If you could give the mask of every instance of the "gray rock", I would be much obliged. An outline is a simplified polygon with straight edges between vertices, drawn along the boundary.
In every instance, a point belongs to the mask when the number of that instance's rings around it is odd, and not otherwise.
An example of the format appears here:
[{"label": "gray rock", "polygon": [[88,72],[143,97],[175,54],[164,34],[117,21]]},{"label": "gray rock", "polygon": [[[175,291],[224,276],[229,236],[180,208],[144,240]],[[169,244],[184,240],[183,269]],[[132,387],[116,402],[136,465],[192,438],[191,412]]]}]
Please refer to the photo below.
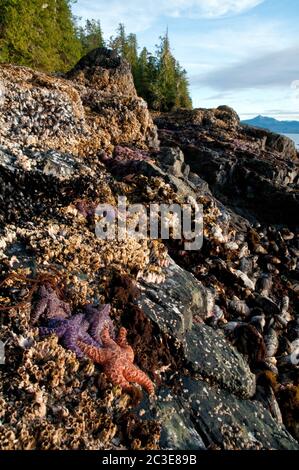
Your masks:
[{"label": "gray rock", "polygon": [[271,150],[277,151],[278,152],[282,154],[287,158],[296,158],[297,154],[297,153],[294,141],[287,137],[279,134],[273,133],[268,133],[267,136],[266,143],[266,147],[267,147]]},{"label": "gray rock", "polygon": [[299,450],[299,445],[286,430],[284,426],[279,424],[274,420],[269,412],[258,401],[242,400],[224,390],[209,385],[201,381],[197,381],[186,377],[184,380],[182,399],[185,399],[189,406],[191,418],[196,431],[201,435],[205,443],[215,444],[225,449],[252,449]]},{"label": "gray rock", "polygon": [[197,372],[222,386],[224,388],[242,397],[248,398],[253,396],[255,392],[256,386],[255,376],[251,373],[248,365],[245,361],[242,356],[226,339],[221,331],[214,331],[211,327],[204,325],[193,325],[192,330],[187,332],[185,346],[184,345],[185,356],[190,365],[190,369]]},{"label": "gray rock", "polygon": [[[220,107],[214,110],[196,110],[165,114],[155,121],[160,129],[159,135],[162,145],[182,148],[185,158],[185,163],[189,165],[191,172],[196,174],[207,182],[214,196],[227,206],[254,223],[257,219],[261,222],[294,225],[299,209],[298,186],[298,162],[297,153],[293,142],[289,138],[260,129],[240,126],[237,114],[228,107]],[[196,114],[201,118],[195,119]]]},{"label": "gray rock", "polygon": [[[166,156],[171,160],[173,157],[173,164],[172,166],[164,164],[158,160],[157,164],[146,161],[141,161],[137,163],[135,169],[136,173],[142,174],[151,177],[160,177],[164,179],[166,183],[171,184],[172,186],[179,196],[191,196],[195,197],[198,190],[195,184],[188,180],[186,176],[189,174],[189,166],[182,162],[183,154],[178,151],[178,159],[175,160],[176,151],[170,148],[165,148]],[[160,154],[160,158],[162,158]]]},{"label": "gray rock", "polygon": [[158,392],[156,400],[152,405],[145,398],[138,408],[137,413],[142,409],[142,420],[157,419],[161,422],[161,432],[160,445],[162,449],[171,450],[203,450],[208,447],[229,450],[259,450],[263,449],[284,450],[299,450],[299,444],[287,431],[283,425],[277,422],[259,401],[239,398],[225,390],[201,380],[182,376],[181,381],[182,389],[176,394],[167,387],[162,387]]},{"label": "gray rock", "polygon": [[34,151],[29,148],[23,148],[22,152],[19,150],[20,157],[18,157],[4,147],[0,147],[0,172],[2,171],[13,174],[24,174],[28,179],[32,174],[32,178],[40,176],[50,176],[60,181],[65,181],[80,177],[88,174],[93,175],[92,170],[86,166],[72,155],[58,152],[53,150],[45,151]]},{"label": "gray rock", "polygon": [[177,147],[162,147],[160,152],[157,157],[159,162],[161,166],[167,173],[177,177],[187,177],[190,170],[190,167],[185,165],[184,155],[181,150]]},{"label": "gray rock", "polygon": [[67,204],[73,197],[74,192],[78,197],[91,187],[91,181],[95,179],[95,172],[71,154],[67,154],[52,150],[45,151],[41,150],[33,150],[28,148],[9,150],[5,146],[0,146],[0,226],[7,222],[20,223],[20,221],[30,220],[34,215],[43,213],[46,207],[56,207],[60,203]]},{"label": "gray rock", "polygon": [[192,183],[196,189],[197,190],[202,193],[204,194],[206,193],[210,195],[211,195],[211,191],[210,191],[208,183],[201,178],[195,173],[190,172],[188,177],[189,183]]},{"label": "gray rock", "polygon": [[138,301],[139,308],[142,308],[149,318],[156,323],[163,332],[171,335],[180,341],[184,340],[186,331],[191,330],[193,319],[193,315],[198,315],[205,319],[207,311],[207,301],[205,289],[199,281],[190,273],[181,268],[172,260],[170,260],[170,266],[165,269],[166,281],[161,285],[151,284],[144,282],[140,286],[142,293]]},{"label": "gray rock", "polygon": [[205,325],[194,324],[193,319],[195,315],[204,319],[207,315],[207,298],[206,291],[200,282],[190,273],[182,269],[172,261],[169,267],[165,270],[166,280],[162,285],[149,284],[144,282],[141,287],[142,293],[138,301],[138,305],[151,320],[156,323],[162,332],[173,337],[183,348],[184,357],[191,371],[208,378],[240,396],[251,397],[255,392],[255,378],[243,358],[237,351],[225,338],[221,331],[216,331]]},{"label": "gray rock", "polygon": [[159,400],[157,404],[156,417],[161,421],[162,425],[160,445],[162,449],[199,450],[205,450],[205,445],[200,435],[193,425],[188,408],[184,402],[178,398],[174,398],[171,394],[168,389],[162,389],[159,394]]},{"label": "gray rock", "polygon": [[160,448],[164,450],[205,450],[206,447],[200,434],[194,425],[190,411],[190,406],[181,395],[174,395],[170,388],[164,387],[159,390],[154,402],[149,402],[148,398],[144,397],[142,401],[134,411],[145,421],[150,420],[159,420],[161,427],[160,443]]}]

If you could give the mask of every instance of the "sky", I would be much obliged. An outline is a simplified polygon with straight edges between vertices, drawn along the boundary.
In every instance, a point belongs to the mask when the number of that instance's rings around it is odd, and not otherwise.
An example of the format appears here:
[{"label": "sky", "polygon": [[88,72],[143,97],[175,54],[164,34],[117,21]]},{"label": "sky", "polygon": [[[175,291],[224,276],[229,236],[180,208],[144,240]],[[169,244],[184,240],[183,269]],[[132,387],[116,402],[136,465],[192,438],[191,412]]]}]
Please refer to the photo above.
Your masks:
[{"label": "sky", "polygon": [[172,49],[176,58],[187,71],[190,84],[190,90],[194,107],[210,108],[225,104],[234,108],[243,120],[259,115],[269,116],[281,120],[299,120],[299,0],[111,0],[77,0],[73,7],[74,14],[83,21],[88,18],[100,19],[105,38],[115,34],[115,30],[120,22],[124,23],[128,33],[137,33],[139,46],[145,46],[153,52],[160,36],[168,29]]}]

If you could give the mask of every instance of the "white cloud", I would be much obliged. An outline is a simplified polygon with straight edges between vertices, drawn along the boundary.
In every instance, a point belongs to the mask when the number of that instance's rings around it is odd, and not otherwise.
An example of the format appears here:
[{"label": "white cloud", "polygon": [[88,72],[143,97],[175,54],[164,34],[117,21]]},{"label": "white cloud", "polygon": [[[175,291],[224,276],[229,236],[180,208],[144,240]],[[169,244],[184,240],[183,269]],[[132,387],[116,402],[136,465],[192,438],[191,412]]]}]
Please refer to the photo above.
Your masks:
[{"label": "white cloud", "polygon": [[84,18],[97,18],[101,19],[104,29],[109,33],[114,32],[116,23],[123,22],[127,25],[128,30],[135,32],[143,31],[152,25],[159,16],[199,19],[202,18],[208,18],[212,19],[232,15],[239,14],[256,6],[265,0],[158,0],[149,0],[141,3],[140,0],[78,0],[74,7],[75,14]]},{"label": "white cloud", "polygon": [[290,89],[293,81],[299,79],[299,66],[298,62],[299,46],[295,46],[287,49],[272,52],[257,58],[255,57],[235,64],[228,67],[222,67],[197,77],[192,77],[192,84],[204,85],[218,90],[225,91],[241,89],[261,89],[271,87],[282,87]]},{"label": "white cloud", "polygon": [[205,74],[216,71],[225,66],[231,66],[237,63],[249,60],[272,52],[275,43],[275,51],[284,50],[294,45],[294,39],[287,29],[283,22],[276,20],[254,19],[245,17],[236,21],[230,22],[230,28],[224,27],[223,22],[215,22],[211,27],[201,28],[197,31],[193,29],[189,32],[171,30],[171,43],[175,56],[179,61],[187,70],[190,80],[197,82],[199,78]]},{"label": "white cloud", "polygon": [[[180,33],[174,35],[171,31],[171,43],[177,46],[180,46],[185,49],[188,48],[197,49],[199,57],[204,52],[208,53],[210,57],[218,60],[220,55],[231,60],[246,58],[261,52],[268,52],[273,51],[273,44],[275,44],[275,49],[284,49],[292,45],[294,41],[292,37],[285,31],[283,23],[278,21],[256,20],[253,22],[250,18],[249,20],[235,23],[228,28],[221,27],[217,26],[204,31],[192,32],[188,34]],[[211,52],[213,53],[213,57],[211,57]],[[283,34],[280,33],[283,29]]]},{"label": "white cloud", "polygon": [[175,0],[171,1],[161,1],[165,9],[170,16],[174,16],[196,18],[212,18],[221,17],[226,15],[237,14],[252,8],[263,2],[265,0]]}]

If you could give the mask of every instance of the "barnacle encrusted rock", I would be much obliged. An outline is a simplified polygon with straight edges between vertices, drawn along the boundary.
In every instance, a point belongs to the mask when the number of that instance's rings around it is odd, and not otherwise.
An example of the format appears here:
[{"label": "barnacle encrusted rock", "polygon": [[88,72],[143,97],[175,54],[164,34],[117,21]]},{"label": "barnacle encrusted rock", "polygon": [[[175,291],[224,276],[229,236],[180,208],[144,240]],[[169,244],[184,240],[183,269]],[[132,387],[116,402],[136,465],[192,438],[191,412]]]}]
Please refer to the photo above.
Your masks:
[{"label": "barnacle encrusted rock", "polygon": [[266,130],[240,125],[240,121],[235,111],[226,106],[221,106],[215,109],[182,110],[157,116],[155,121],[160,129],[159,136],[162,145],[174,147],[179,146],[184,153],[186,164],[190,165],[190,170],[205,180],[213,191],[213,194],[239,214],[262,221],[278,224],[283,223],[294,225],[299,210],[298,189],[298,179],[299,165],[298,154],[293,141],[287,137],[272,133]]},{"label": "barnacle encrusted rock", "polygon": [[[227,450],[245,449],[298,449],[298,444],[295,439],[292,439],[283,426],[279,426],[268,411],[260,403],[247,400],[239,400],[233,395],[216,387],[211,386],[201,381],[195,381],[187,378],[184,382],[184,387],[182,400],[188,402],[187,408],[191,409],[192,421],[194,422],[197,416],[202,425],[200,430],[209,429],[209,433],[204,436],[205,439],[210,439],[215,444]],[[275,427],[275,434],[271,433]]]},{"label": "barnacle encrusted rock", "polygon": [[[298,445],[281,423],[282,419],[293,436],[298,437],[296,418],[298,411],[298,284],[299,230],[251,223],[258,215],[250,196],[261,199],[261,194],[283,195],[282,203],[292,200],[292,209],[297,207],[296,157],[289,142],[262,131],[243,129],[235,112],[227,106],[212,110],[187,110],[156,117],[164,147],[158,148],[157,131],[144,101],[137,96],[128,64],[105,48],[89,53],[66,77],[50,76],[22,67],[0,65],[0,87],[4,94],[0,104],[0,339],[4,345],[5,364],[0,365],[0,449],[201,449],[205,448],[242,449],[295,449]],[[131,235],[122,240],[98,238],[95,228],[101,218],[96,209],[99,204],[109,205],[109,213],[118,214],[118,196],[126,196],[128,204],[143,204],[148,211],[151,203],[191,204],[194,209],[203,208],[202,250],[186,250],[184,240],[176,240],[170,231],[169,240],[139,240]],[[92,337],[101,349],[102,329],[108,320],[111,335],[125,327],[138,369],[132,368],[132,350],[128,377],[156,392],[154,400],[130,384],[130,395],[112,379],[112,368],[76,356],[77,340]],[[249,177],[246,196],[235,188],[244,180],[243,164],[249,168],[249,176],[259,170],[268,182],[262,190],[257,184],[252,194]],[[100,316],[99,305],[111,305],[111,318]],[[265,202],[271,216],[277,218],[270,196]],[[166,225],[178,224],[178,219],[169,214]],[[233,173],[234,178],[226,189],[227,176]],[[32,325],[35,310],[39,318]],[[38,289],[47,284],[47,293]],[[226,203],[243,216],[227,208]],[[132,214],[128,222],[137,222]],[[214,198],[215,191],[223,202]]]},{"label": "barnacle encrusted rock", "polygon": [[174,338],[182,341],[185,337],[187,331],[191,330],[193,322],[193,316],[197,315],[204,320],[208,315],[207,299],[205,290],[201,283],[190,273],[181,268],[171,259],[169,259],[169,266],[164,268],[165,282],[160,286],[144,281],[140,283],[141,294],[137,301],[138,305],[152,321],[156,322],[161,330],[166,333],[172,334]]},{"label": "barnacle encrusted rock", "polygon": [[72,80],[51,76],[22,67],[1,64],[0,73],[0,81],[4,95],[0,109],[0,144],[18,155],[19,164],[26,168],[30,166],[24,151],[28,146],[47,150],[51,149],[62,152],[85,156],[90,152],[93,156],[99,151],[120,143],[133,143],[142,147],[157,148],[158,144],[156,128],[153,124],[146,102],[137,96],[128,64],[120,59],[113,59],[107,49],[96,49],[84,58],[68,76]]},{"label": "barnacle encrusted rock", "polygon": [[117,143],[126,143],[158,149],[158,143],[157,132],[150,115],[145,101],[137,96],[129,64],[111,51],[101,47],[92,51],[79,62],[66,76],[71,79],[78,90],[84,105],[92,111],[89,116],[90,126],[110,132],[110,142],[115,145]]},{"label": "barnacle encrusted rock", "polygon": [[194,323],[194,319],[204,321],[209,315],[209,300],[206,291],[200,282],[195,279],[193,275],[184,270],[171,261],[169,267],[165,268],[166,280],[161,286],[144,282],[140,285],[141,295],[137,303],[151,320],[158,324],[160,330],[174,338],[176,342],[182,346],[185,359],[188,363],[191,370],[200,373],[235,393],[241,396],[250,397],[255,394],[255,377],[242,357],[227,341],[222,332],[215,331],[207,325]]}]

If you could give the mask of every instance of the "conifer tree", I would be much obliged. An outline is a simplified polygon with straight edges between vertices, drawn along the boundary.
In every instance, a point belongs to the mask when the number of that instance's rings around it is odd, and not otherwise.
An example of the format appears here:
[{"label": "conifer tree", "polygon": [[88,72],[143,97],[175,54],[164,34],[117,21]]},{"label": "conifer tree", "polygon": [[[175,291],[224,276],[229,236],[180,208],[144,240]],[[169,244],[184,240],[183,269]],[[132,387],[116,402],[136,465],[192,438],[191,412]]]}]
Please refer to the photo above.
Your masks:
[{"label": "conifer tree", "polygon": [[120,23],[118,27],[116,36],[115,37],[111,37],[108,46],[113,50],[117,52],[121,57],[125,57],[126,47],[126,37],[125,28],[124,24]]},{"label": "conifer tree", "polygon": [[134,81],[135,81],[135,84],[137,92],[140,96],[145,96],[149,88],[151,77],[150,78],[149,61],[149,54],[146,48],[144,47],[141,52],[140,55],[137,59],[137,68]]},{"label": "conifer tree", "polygon": [[192,101],[189,94],[189,84],[186,70],[183,69],[177,61],[176,63],[176,67],[175,72],[176,70],[177,91],[175,105],[176,108],[181,108],[179,107],[190,109],[192,108]]},{"label": "conifer tree", "polygon": [[76,37],[74,22],[71,11],[71,0],[0,0],[0,9],[1,13],[0,26],[0,61],[4,61],[22,65],[25,65],[47,71],[66,70],[71,66],[80,58],[81,52],[81,47],[80,43]]},{"label": "conifer tree", "polygon": [[138,72],[138,49],[137,38],[135,34],[126,35],[125,27],[123,24],[119,24],[116,37],[110,39],[109,47],[118,53],[121,57],[125,59],[130,63],[134,80],[135,82],[139,79],[137,78]]},{"label": "conifer tree", "polygon": [[150,108],[162,111],[168,111],[173,109],[182,107],[187,108],[192,108],[192,102],[189,93],[189,86],[186,72],[180,65],[173,55],[171,50],[168,32],[160,38],[161,42],[156,49],[156,55],[150,54],[146,48],[142,49],[138,56],[138,46],[136,34],[126,34],[125,25],[119,24],[115,37],[111,37],[107,45],[130,63],[137,93],[146,100]]},{"label": "conifer tree", "polygon": [[137,73],[138,63],[138,49],[137,38],[135,34],[130,34],[126,37],[124,50],[123,55],[123,57],[131,64],[133,76],[135,77],[138,72]]},{"label": "conifer tree", "polygon": [[176,100],[177,83],[176,66],[176,62],[171,52],[170,47],[168,32],[166,32],[165,36],[160,38],[161,42],[157,49],[158,69],[157,86],[159,94],[157,106],[158,106],[158,109],[165,110],[171,109],[175,106]]},{"label": "conifer tree", "polygon": [[[84,55],[92,50],[105,44],[99,20],[87,20],[85,26],[77,28],[71,10],[72,0],[0,0],[0,61],[24,65],[47,71],[67,71]],[[155,55],[150,54],[146,48],[142,49],[139,56],[137,38],[135,34],[127,35],[123,24],[119,24],[116,36],[109,41],[109,46],[130,63],[137,91],[148,103],[150,108],[165,111],[181,107],[191,108],[192,104],[189,94],[187,75],[173,56],[170,45],[168,31],[162,38]]]},{"label": "conifer tree", "polygon": [[156,89],[157,87],[157,59],[152,55],[148,52],[146,48],[143,48],[138,58],[135,76],[134,77],[135,84],[138,95],[144,98],[148,102],[149,107],[153,108],[153,103],[158,99],[157,96],[158,94]]},{"label": "conifer tree", "polygon": [[56,4],[57,13],[56,20],[57,35],[60,41],[54,41],[53,48],[58,47],[58,52],[60,61],[59,70],[66,71],[79,60],[82,54],[82,47],[76,35],[76,31],[75,24],[71,9],[71,4],[74,0],[54,0]]},{"label": "conifer tree", "polygon": [[96,48],[100,47],[104,47],[105,43],[103,37],[100,21],[92,20],[87,20],[84,27],[80,27],[78,30],[78,34],[82,47],[82,51],[83,55],[87,54],[87,53]]}]

